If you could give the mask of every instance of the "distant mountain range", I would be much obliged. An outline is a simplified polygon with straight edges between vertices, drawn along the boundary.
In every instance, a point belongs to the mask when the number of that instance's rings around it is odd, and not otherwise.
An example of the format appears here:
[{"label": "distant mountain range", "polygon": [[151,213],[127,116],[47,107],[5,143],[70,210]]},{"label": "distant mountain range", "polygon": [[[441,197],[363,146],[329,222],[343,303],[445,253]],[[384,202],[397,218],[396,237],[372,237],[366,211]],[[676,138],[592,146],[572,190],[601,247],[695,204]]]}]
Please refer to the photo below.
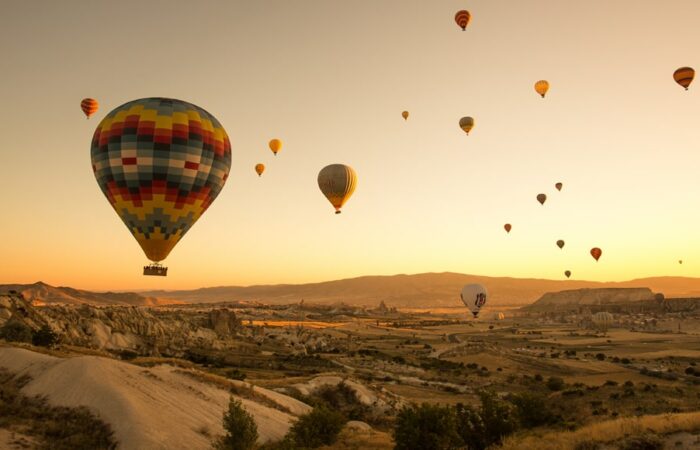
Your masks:
[{"label": "distant mountain range", "polygon": [[22,292],[27,299],[37,304],[47,303],[143,305],[159,305],[171,303],[210,303],[230,301],[247,301],[271,304],[283,304],[301,301],[327,304],[343,302],[350,305],[368,305],[375,306],[382,300],[389,306],[404,307],[439,307],[460,306],[459,293],[463,285],[469,283],[483,283],[490,292],[490,303],[496,305],[523,305],[532,303],[548,292],[587,288],[649,288],[654,292],[661,292],[667,297],[700,297],[700,278],[678,277],[659,277],[638,279],[622,282],[598,282],[571,280],[523,279],[519,278],[479,276],[453,273],[425,273],[412,275],[370,276],[316,283],[271,285],[214,287],[191,290],[107,293],[99,293],[64,287],[54,287],[41,282],[29,285],[0,285],[0,293],[12,290]]}]

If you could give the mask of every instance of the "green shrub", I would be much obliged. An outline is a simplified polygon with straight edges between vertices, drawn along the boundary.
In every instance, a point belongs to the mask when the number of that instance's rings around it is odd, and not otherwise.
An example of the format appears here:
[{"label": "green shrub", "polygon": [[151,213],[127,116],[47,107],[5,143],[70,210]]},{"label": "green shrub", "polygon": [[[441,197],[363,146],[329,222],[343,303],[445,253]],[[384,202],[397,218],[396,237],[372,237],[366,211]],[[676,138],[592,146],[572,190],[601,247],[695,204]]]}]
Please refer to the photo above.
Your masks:
[{"label": "green shrub", "polygon": [[339,434],[347,420],[341,413],[322,406],[314,408],[311,412],[301,416],[299,418],[290,431],[290,438],[295,442],[298,447],[307,448],[316,448],[325,445],[331,445],[335,443]]},{"label": "green shrub", "polygon": [[617,445],[620,450],[661,450],[665,447],[663,441],[657,436],[650,434],[644,434],[644,435],[628,437],[624,439]]},{"label": "green shrub", "polygon": [[457,422],[454,408],[447,406],[424,404],[418,406],[414,405],[402,408],[397,415],[394,436],[396,444],[395,450],[447,450],[459,448],[462,444],[462,440],[457,432]]},{"label": "green shrub", "polygon": [[516,412],[520,425],[527,429],[550,424],[557,422],[557,418],[547,403],[545,396],[538,394],[525,392],[525,393],[513,395],[510,400],[516,406]]},{"label": "green shrub", "polygon": [[558,391],[562,390],[565,386],[565,383],[563,379],[559,377],[549,377],[549,378],[546,383],[548,388],[552,391]]},{"label": "green shrub", "polygon": [[514,432],[518,427],[517,417],[512,405],[500,399],[494,392],[487,391],[483,391],[479,394],[481,402],[480,414],[485,428],[488,444],[500,444],[502,438]]},{"label": "green shrub", "polygon": [[229,403],[229,407],[223,418],[223,426],[226,433],[217,443],[216,448],[219,450],[250,450],[254,448],[258,437],[258,433],[257,426],[251,415],[243,408],[241,401],[231,397]]},{"label": "green shrub", "polygon": [[40,329],[33,334],[32,339],[32,344],[36,346],[53,347],[57,343],[58,339],[58,335],[47,325],[43,325]]},{"label": "green shrub", "polygon": [[32,329],[22,321],[10,319],[0,330],[0,338],[4,339],[9,342],[19,342],[32,343]]},{"label": "green shrub", "polygon": [[458,403],[456,407],[457,431],[467,449],[472,450],[484,450],[488,445],[488,440],[486,434],[486,429],[480,414],[475,410],[469,406]]}]

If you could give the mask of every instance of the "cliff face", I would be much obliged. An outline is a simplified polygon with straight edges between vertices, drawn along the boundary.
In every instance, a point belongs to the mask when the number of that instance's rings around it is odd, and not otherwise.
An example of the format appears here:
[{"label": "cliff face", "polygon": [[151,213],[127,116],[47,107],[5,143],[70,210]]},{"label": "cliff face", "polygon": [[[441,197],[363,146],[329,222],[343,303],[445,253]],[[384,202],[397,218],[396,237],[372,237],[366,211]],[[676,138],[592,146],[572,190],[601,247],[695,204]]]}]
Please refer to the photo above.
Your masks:
[{"label": "cliff face", "polygon": [[580,289],[546,293],[532,305],[521,308],[526,311],[534,311],[572,309],[580,307],[595,306],[651,301],[655,301],[655,294],[648,288],[603,288],[599,289]]}]

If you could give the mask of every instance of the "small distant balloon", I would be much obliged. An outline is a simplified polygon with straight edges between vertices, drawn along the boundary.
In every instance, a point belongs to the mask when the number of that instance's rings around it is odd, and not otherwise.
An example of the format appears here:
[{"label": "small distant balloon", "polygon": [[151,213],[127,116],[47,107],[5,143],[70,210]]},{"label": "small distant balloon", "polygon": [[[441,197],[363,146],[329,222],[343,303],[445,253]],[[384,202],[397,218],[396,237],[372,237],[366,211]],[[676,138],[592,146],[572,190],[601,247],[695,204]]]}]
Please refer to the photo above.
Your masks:
[{"label": "small distant balloon", "polygon": [[504,228],[507,233],[509,233],[510,232],[512,228],[511,224],[508,223],[504,225]]},{"label": "small distant balloon", "polygon": [[561,250],[564,247],[565,243],[565,241],[563,240],[557,240],[556,244]]},{"label": "small distant balloon", "polygon": [[472,313],[475,318],[477,317],[481,309],[487,302],[488,293],[485,287],[480,284],[466,284],[463,288],[460,295],[461,299],[464,304]]},{"label": "small distant balloon", "polygon": [[407,120],[409,116],[409,112],[407,111],[403,111],[402,114],[402,118],[403,116],[404,120]]},{"label": "small distant balloon", "polygon": [[535,83],[534,87],[536,92],[543,98],[545,98],[546,92],[547,94],[549,87],[549,85],[548,81],[544,80],[540,80]]},{"label": "small distant balloon", "polygon": [[459,10],[455,15],[455,21],[460,28],[464,31],[468,25],[470,21],[471,17],[470,13],[466,10]]},{"label": "small distant balloon", "polygon": [[602,254],[602,250],[599,248],[595,247],[590,250],[590,253],[595,260],[598,261]]},{"label": "small distant balloon", "polygon": [[273,139],[269,142],[269,146],[271,150],[275,155],[281,150],[282,146],[282,141],[278,139]]},{"label": "small distant balloon", "polygon": [[341,164],[332,164],[325,167],[319,172],[317,180],[320,189],[335,209],[337,214],[341,214],[341,208],[354,192],[357,182],[357,176],[354,170],[349,166]]},{"label": "small distant balloon", "polygon": [[561,191],[561,190],[563,186],[564,185],[560,182],[558,182],[555,184],[555,188],[559,191]]},{"label": "small distant balloon", "polygon": [[541,193],[537,195],[537,199],[539,203],[543,205],[545,202],[547,198],[547,197],[545,194]]},{"label": "small distant balloon", "polygon": [[460,119],[459,124],[460,128],[468,135],[471,130],[474,126],[474,119],[471,117],[467,116]]},{"label": "small distant balloon", "polygon": [[571,271],[570,270],[566,270],[564,273],[568,280],[568,277],[569,279],[571,275]]},{"label": "small distant balloon", "polygon": [[694,78],[695,72],[693,68],[689,67],[681,67],[674,72],[673,77],[676,82],[687,91]]},{"label": "small distant balloon", "polygon": [[679,260],[678,262],[679,264],[683,264],[683,260]]},{"label": "small distant balloon", "polygon": [[265,165],[261,163],[259,163],[255,165],[255,169],[256,173],[260,176],[262,175],[265,169]]},{"label": "small distant balloon", "polygon": [[81,108],[84,113],[88,119],[98,110],[99,106],[97,100],[90,98],[86,98],[81,101]]}]

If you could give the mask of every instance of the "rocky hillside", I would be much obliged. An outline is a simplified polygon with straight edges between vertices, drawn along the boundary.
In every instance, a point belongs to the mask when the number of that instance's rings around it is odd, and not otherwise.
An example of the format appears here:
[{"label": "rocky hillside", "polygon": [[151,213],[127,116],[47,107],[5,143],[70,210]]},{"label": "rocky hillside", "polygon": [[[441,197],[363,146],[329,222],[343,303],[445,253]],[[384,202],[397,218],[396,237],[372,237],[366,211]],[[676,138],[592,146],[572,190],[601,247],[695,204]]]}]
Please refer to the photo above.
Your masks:
[{"label": "rocky hillside", "polygon": [[580,289],[546,293],[542,297],[532,304],[521,308],[525,311],[553,311],[572,308],[590,306],[600,306],[616,304],[616,305],[635,302],[655,301],[656,295],[650,288],[601,288],[599,289]]},{"label": "rocky hillside", "polygon": [[54,304],[80,304],[103,305],[114,305],[153,306],[168,303],[176,303],[176,301],[164,302],[154,297],[146,296],[135,293],[124,292],[124,293],[107,292],[99,293],[66,287],[56,287],[40,282],[28,285],[16,284],[0,285],[0,293],[6,293],[14,291],[24,296],[25,299],[35,305]]}]

